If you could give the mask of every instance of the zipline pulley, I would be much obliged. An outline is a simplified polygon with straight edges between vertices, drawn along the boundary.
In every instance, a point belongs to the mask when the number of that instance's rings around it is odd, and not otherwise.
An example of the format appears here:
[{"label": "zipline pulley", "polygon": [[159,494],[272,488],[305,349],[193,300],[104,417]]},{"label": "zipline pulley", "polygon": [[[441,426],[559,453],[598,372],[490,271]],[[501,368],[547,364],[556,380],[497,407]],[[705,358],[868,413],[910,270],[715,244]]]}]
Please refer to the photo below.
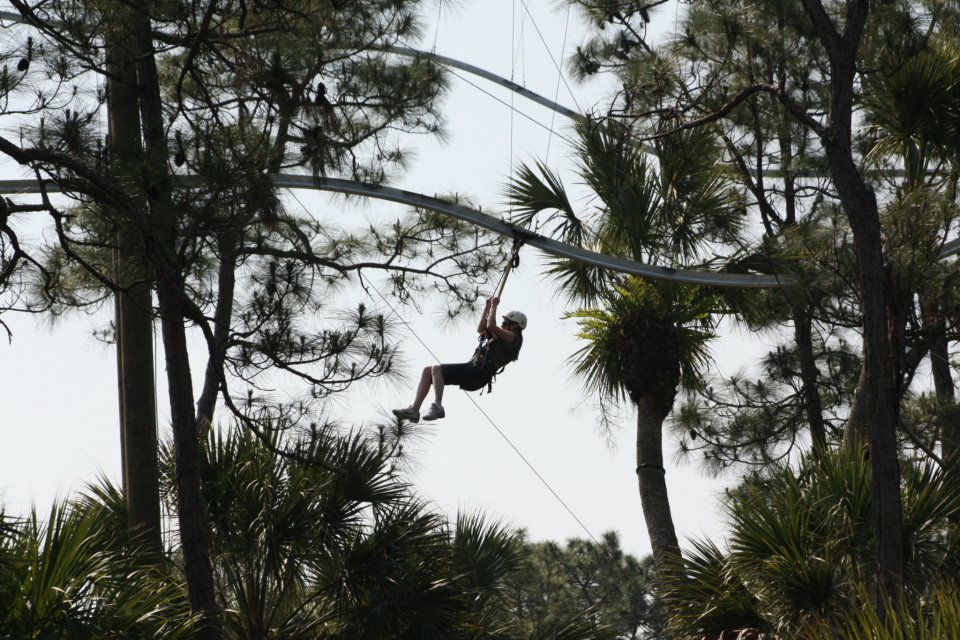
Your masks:
[{"label": "zipline pulley", "polygon": [[519,267],[519,250],[525,242],[520,238],[514,238],[509,259],[502,275],[501,276],[496,292],[496,297],[501,297],[508,277],[512,269]]}]

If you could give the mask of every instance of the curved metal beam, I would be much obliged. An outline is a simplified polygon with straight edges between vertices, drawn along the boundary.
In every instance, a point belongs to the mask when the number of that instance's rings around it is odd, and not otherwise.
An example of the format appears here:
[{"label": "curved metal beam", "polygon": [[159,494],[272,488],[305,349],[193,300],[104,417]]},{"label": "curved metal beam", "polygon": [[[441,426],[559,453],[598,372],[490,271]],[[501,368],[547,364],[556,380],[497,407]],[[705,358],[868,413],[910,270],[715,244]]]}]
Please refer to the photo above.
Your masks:
[{"label": "curved metal beam", "polygon": [[944,244],[939,253],[937,258],[942,259],[957,254],[960,250],[960,237]]},{"label": "curved metal beam", "polygon": [[515,93],[569,118],[576,120],[585,120],[586,116],[532,91],[514,82],[484,69],[462,61],[435,53],[414,49],[409,47],[395,46],[376,47],[380,50],[408,57],[423,57],[445,66],[456,68],[503,86]]},{"label": "curved metal beam", "polygon": [[[460,205],[418,193],[390,187],[340,179],[302,175],[282,174],[271,178],[276,187],[291,189],[308,189],[368,197],[428,209],[445,214],[508,237],[523,239],[525,243],[547,253],[597,267],[657,280],[661,280],[708,286],[751,288],[771,288],[795,284],[792,278],[774,275],[730,274],[668,268],[631,261],[572,246],[526,230],[494,217]],[[40,185],[35,179],[0,180],[0,194],[23,194],[40,192]],[[45,184],[49,192],[60,191],[54,183],[50,182]]]},{"label": "curved metal beam", "polygon": [[710,286],[753,288],[768,288],[791,285],[794,281],[787,277],[774,275],[730,274],[666,268],[613,257],[566,244],[526,230],[494,217],[466,207],[422,194],[385,186],[332,178],[285,174],[273,177],[275,186],[286,188],[311,189],[363,196],[424,208],[448,215],[505,236],[523,239],[525,243],[553,255],[574,260],[581,263],[656,280],[662,280]]}]

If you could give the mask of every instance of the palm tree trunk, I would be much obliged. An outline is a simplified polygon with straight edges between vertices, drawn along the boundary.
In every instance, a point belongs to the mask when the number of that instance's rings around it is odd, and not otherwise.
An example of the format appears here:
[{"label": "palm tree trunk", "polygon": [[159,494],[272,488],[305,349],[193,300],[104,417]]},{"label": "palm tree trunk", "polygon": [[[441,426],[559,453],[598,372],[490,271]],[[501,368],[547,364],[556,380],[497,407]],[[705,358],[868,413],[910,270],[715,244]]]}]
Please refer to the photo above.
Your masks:
[{"label": "palm tree trunk", "polygon": [[653,553],[654,562],[661,577],[669,573],[672,563],[680,559],[680,551],[670,507],[663,464],[662,435],[663,422],[666,417],[653,396],[641,396],[637,401],[636,467],[642,510]]}]

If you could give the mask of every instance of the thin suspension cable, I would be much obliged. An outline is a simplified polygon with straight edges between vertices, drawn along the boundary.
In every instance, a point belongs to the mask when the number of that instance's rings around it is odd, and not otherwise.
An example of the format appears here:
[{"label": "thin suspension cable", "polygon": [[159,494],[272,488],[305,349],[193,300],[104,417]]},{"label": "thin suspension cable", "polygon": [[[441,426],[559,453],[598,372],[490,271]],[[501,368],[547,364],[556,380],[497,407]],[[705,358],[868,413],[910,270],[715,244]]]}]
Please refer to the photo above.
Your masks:
[{"label": "thin suspension cable", "polygon": [[[509,141],[509,149],[508,162],[509,170],[508,174],[510,183],[514,182],[514,129],[516,108],[515,107],[515,94],[511,91],[510,100]],[[511,82],[515,82],[516,50],[515,25],[516,9],[516,0],[513,0],[511,11],[511,74],[510,78]]]},{"label": "thin suspension cable", "polygon": [[[456,67],[499,84],[524,97],[575,120],[585,120],[587,116],[549,100],[519,85],[476,66],[445,56],[404,46],[378,46],[370,43],[370,49],[385,51],[406,56],[423,56],[434,60],[439,64]],[[0,21],[7,20],[16,23],[24,23],[23,17],[17,13],[6,11],[0,11]],[[960,237],[944,246],[950,248],[950,253],[946,254],[942,251],[939,257],[944,257],[960,251]],[[905,169],[893,169],[882,172],[895,177],[905,176]],[[503,101],[482,89],[477,85],[454,73],[457,76],[496,100],[506,105]],[[794,174],[799,177],[815,177],[823,175],[815,172],[806,173],[800,172]],[[771,177],[783,176],[778,171],[774,170],[766,172]],[[518,112],[545,129],[545,125],[536,121],[531,116]],[[938,173],[936,169],[926,169],[926,175]],[[865,175],[875,175],[876,171],[865,171]],[[747,169],[751,176],[756,172],[752,169]],[[652,153],[648,145],[645,150]]]},{"label": "thin suspension cable", "polygon": [[[516,0],[513,0],[511,23],[512,21],[511,38],[511,80],[516,81],[514,72],[518,64],[523,58],[524,50],[522,45],[525,20],[522,14],[518,32],[514,27],[516,20],[517,11],[516,6]],[[523,84],[525,84],[525,74],[523,74]]]},{"label": "thin suspension cable", "polygon": [[554,102],[508,79],[476,66],[450,57],[414,48],[408,45],[391,45],[379,47],[373,46],[372,48],[407,57],[424,57],[446,67],[456,68],[505,87],[514,92],[532,101],[572,119],[586,119],[584,115],[574,110]]},{"label": "thin suspension cable", "polygon": [[[553,129],[555,124],[556,116],[556,111],[551,110],[551,119],[549,127],[550,131],[548,138],[544,160],[544,163],[548,163],[551,146]],[[568,4],[566,15],[563,39],[560,54],[561,61],[565,53],[565,48],[567,43],[569,22],[571,10],[571,6]],[[558,70],[557,81],[555,87],[555,91],[553,101],[556,102],[558,100],[560,84],[563,77],[562,71]]]},{"label": "thin suspension cable", "polygon": [[478,90],[489,97],[510,109],[531,122],[572,145],[576,144],[574,140],[552,128],[521,110],[513,106],[512,101],[513,92],[511,92],[511,102],[505,101],[464,76],[453,70],[448,69],[449,73]]},{"label": "thin suspension cable", "polygon": [[[600,547],[600,542],[589,529],[542,475],[496,423],[465,390],[464,394],[510,447],[534,474],[543,485],[589,537]],[[409,323],[401,316],[397,310],[372,282],[368,279],[364,280],[362,274],[358,274],[362,285],[364,281],[369,285],[412,335],[439,365],[440,359],[421,338]]]},{"label": "thin suspension cable", "polygon": [[437,46],[438,38],[440,27],[441,15],[443,6],[443,2],[437,2],[437,13],[435,25],[433,43],[431,51],[435,53]]},{"label": "thin suspension cable", "polygon": [[572,100],[573,100],[578,112],[583,113],[584,111],[562,73],[562,65],[555,60],[544,37],[535,20],[525,0],[520,0],[535,29],[549,56],[560,76]]}]

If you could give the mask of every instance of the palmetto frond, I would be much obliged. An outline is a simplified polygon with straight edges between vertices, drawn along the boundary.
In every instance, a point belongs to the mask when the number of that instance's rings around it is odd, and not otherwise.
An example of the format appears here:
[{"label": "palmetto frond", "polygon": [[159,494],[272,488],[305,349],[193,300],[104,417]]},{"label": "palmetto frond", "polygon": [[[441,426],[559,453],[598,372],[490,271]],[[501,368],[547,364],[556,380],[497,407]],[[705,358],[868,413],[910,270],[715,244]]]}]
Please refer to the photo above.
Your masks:
[{"label": "palmetto frond", "polygon": [[721,167],[721,150],[717,144],[718,135],[707,127],[680,133],[661,140],[656,147],[659,164],[660,190],[664,203],[660,213],[659,228],[667,233],[669,250],[683,262],[688,263],[697,260],[704,250],[719,245],[740,245],[747,207],[740,192],[732,187],[730,177]]},{"label": "palmetto frond", "polygon": [[389,637],[444,638],[455,628],[462,603],[453,584],[450,569],[449,538],[442,517],[426,509],[422,502],[408,500],[378,514],[372,526],[351,539],[341,554],[331,557],[318,567],[318,586],[331,601],[330,619],[338,630],[334,638],[385,638]]},{"label": "palmetto frond", "polygon": [[550,258],[547,264],[546,275],[554,280],[560,290],[560,294],[569,302],[586,304],[591,305],[596,304],[601,292],[608,289],[616,280],[616,276],[612,275],[607,270],[575,260],[560,258]]},{"label": "palmetto frond", "polygon": [[719,170],[720,151],[710,131],[685,132],[658,141],[655,156],[640,147],[632,138],[629,131],[616,131],[608,127],[581,124],[578,152],[581,158],[581,175],[602,202],[602,209],[598,214],[597,232],[601,252],[672,267],[696,260],[709,243],[735,242],[742,227],[744,203],[725,174]]},{"label": "palmetto frond", "polygon": [[868,157],[875,161],[889,157],[898,157],[904,160],[911,180],[919,180],[932,161],[945,158],[960,159],[960,50],[954,42],[940,42],[932,49],[909,59],[892,74],[876,74],[876,83],[865,90],[866,121],[874,133],[876,139]]},{"label": "palmetto frond", "polygon": [[[887,607],[884,620],[880,618],[874,606],[861,607],[845,619],[824,621],[810,629],[811,637],[834,638],[838,640],[859,640],[865,638],[878,638],[893,637],[899,640],[936,640],[955,636],[960,626],[960,590],[953,580],[934,585],[929,596],[918,602],[901,600],[897,607]],[[862,594],[862,600],[869,600],[869,594]],[[892,635],[889,629],[895,629]]]},{"label": "palmetto frond", "polygon": [[599,627],[581,614],[570,614],[570,615],[547,622],[528,635],[526,640],[614,640],[619,636],[613,628]]},{"label": "palmetto frond", "polygon": [[[875,609],[864,586],[873,583],[874,563],[870,466],[858,452],[843,451],[801,461],[798,470],[782,466],[730,493],[724,503],[731,526],[728,553],[722,553],[709,542],[699,543],[685,559],[684,579],[670,585],[669,597],[679,613],[673,622],[677,629],[714,638],[748,624],[753,628],[774,630],[782,637],[821,637],[814,630],[831,627],[849,629],[871,622],[862,616]],[[904,577],[906,607],[905,623],[923,633],[903,637],[933,638],[913,614],[917,607],[924,607],[944,593],[955,593],[957,542],[955,523],[960,507],[960,491],[942,470],[929,463],[904,462],[903,504],[907,565]],[[833,637],[870,637],[843,633]],[[717,615],[733,611],[744,617]]]},{"label": "palmetto frond", "polygon": [[660,251],[662,237],[657,218],[662,202],[655,173],[648,155],[623,131],[615,131],[609,127],[591,123],[581,123],[578,127],[579,134],[577,151],[580,161],[580,175],[599,200],[595,217],[598,248],[601,252],[640,261],[651,261],[670,252]]},{"label": "palmetto frond", "polygon": [[734,637],[738,631],[746,629],[767,629],[769,625],[762,615],[757,598],[743,582],[742,577],[731,567],[729,559],[712,541],[691,541],[691,549],[685,553],[682,572],[676,572],[666,587],[663,597],[674,611],[669,625],[681,637],[720,637],[722,632],[733,632]]},{"label": "palmetto frond", "polygon": [[933,584],[944,578],[960,574],[960,534],[945,525],[960,521],[960,486],[930,460],[907,465],[904,470],[904,482],[907,489],[904,493],[902,502],[904,535],[911,543],[907,560],[908,582],[916,585]]},{"label": "palmetto frond", "polygon": [[559,175],[552,171],[541,162],[536,162],[536,171],[524,164],[519,165],[516,175],[509,181],[505,194],[515,213],[511,221],[522,226],[532,226],[538,214],[548,211],[552,212],[542,221],[546,225],[554,226],[553,230],[562,241],[577,246],[582,246],[587,236],[587,232],[584,221],[579,218],[573,209]]},{"label": "palmetto frond", "polygon": [[[546,225],[559,240],[617,257],[669,267],[690,266],[708,247],[726,243],[738,244],[745,207],[741,196],[718,167],[720,151],[709,132],[687,132],[659,142],[655,155],[639,145],[628,130],[609,123],[582,122],[577,124],[578,173],[594,197],[592,209],[578,216],[559,176],[540,162],[533,168],[523,164],[505,189],[508,202],[515,210],[514,221],[525,226]],[[607,289],[613,278],[606,272],[568,260],[552,258],[547,271],[568,298],[593,305],[600,291]],[[538,221],[539,214],[546,212],[550,214]]]},{"label": "palmetto frond", "polygon": [[582,379],[585,389],[616,401],[651,393],[672,401],[678,382],[695,389],[700,383],[700,373],[709,359],[708,342],[713,337],[712,328],[716,299],[700,288],[686,285],[664,284],[653,285],[637,278],[630,278],[601,297],[603,305],[566,314],[565,318],[577,320],[580,330],[578,335],[586,344],[571,357],[575,375]]},{"label": "palmetto frond", "polygon": [[453,538],[455,567],[469,588],[488,597],[496,594],[502,586],[502,581],[511,573],[518,570],[526,559],[522,536],[515,530],[498,523],[487,523],[481,514],[473,513],[460,513],[457,518]]},{"label": "palmetto frond", "polygon": [[179,586],[172,582],[164,582],[151,570],[138,566],[133,555],[116,552],[116,528],[107,528],[100,509],[83,509],[68,503],[54,502],[45,521],[34,512],[26,519],[3,522],[8,534],[0,543],[0,595],[5,597],[0,612],[0,623],[5,636],[23,638],[65,637],[88,638],[121,637],[154,637],[168,639],[187,637],[191,623]]}]

